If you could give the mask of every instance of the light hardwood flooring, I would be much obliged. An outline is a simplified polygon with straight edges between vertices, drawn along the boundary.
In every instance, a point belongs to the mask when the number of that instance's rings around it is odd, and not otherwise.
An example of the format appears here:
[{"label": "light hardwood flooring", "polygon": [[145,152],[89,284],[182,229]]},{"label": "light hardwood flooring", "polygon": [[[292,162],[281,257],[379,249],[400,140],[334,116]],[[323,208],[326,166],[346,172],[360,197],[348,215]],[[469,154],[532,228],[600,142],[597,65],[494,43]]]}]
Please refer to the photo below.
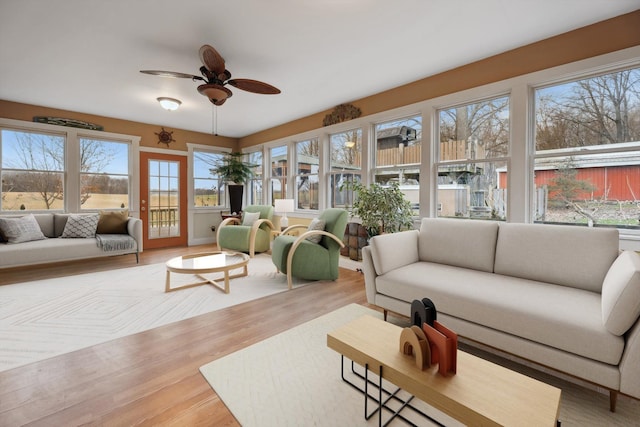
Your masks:
[{"label": "light hardwood flooring", "polygon": [[[303,287],[175,323],[0,373],[0,426],[130,426],[134,425],[151,426],[165,425],[178,426],[234,426],[239,424],[198,371],[200,366],[350,303],[366,304],[363,276],[358,272],[342,269],[338,281]],[[0,271],[0,285],[61,276],[135,266],[135,256],[122,256]],[[141,254],[140,264],[159,263],[177,255],[212,250],[211,246],[148,250]]]}]

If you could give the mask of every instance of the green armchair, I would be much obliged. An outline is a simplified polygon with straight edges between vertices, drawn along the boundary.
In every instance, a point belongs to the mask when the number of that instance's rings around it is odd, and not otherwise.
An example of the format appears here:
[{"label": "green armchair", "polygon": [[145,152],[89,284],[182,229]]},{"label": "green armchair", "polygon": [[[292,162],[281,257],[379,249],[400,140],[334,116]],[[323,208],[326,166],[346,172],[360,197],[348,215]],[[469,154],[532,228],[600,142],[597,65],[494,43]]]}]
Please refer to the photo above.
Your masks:
[{"label": "green armchair", "polygon": [[247,205],[243,212],[243,221],[246,222],[247,214],[252,214],[259,213],[259,218],[254,221],[251,225],[241,225],[244,223],[240,219],[234,218],[227,218],[219,225],[216,237],[219,250],[225,249],[248,253],[253,258],[256,252],[267,252],[270,250],[271,238],[271,232],[274,228],[272,220],[274,208],[270,205]]},{"label": "green armchair", "polygon": [[[324,230],[315,229],[307,231],[298,236],[292,236],[287,233],[297,228],[308,228],[301,225],[294,225],[287,228],[273,241],[272,260],[277,269],[287,275],[288,288],[292,289],[292,277],[296,277],[311,280],[336,280],[339,275],[339,262],[340,248],[344,246],[343,239],[348,217],[347,211],[340,209],[327,209],[317,218],[325,222]],[[307,239],[313,236],[321,236],[318,244]]]}]

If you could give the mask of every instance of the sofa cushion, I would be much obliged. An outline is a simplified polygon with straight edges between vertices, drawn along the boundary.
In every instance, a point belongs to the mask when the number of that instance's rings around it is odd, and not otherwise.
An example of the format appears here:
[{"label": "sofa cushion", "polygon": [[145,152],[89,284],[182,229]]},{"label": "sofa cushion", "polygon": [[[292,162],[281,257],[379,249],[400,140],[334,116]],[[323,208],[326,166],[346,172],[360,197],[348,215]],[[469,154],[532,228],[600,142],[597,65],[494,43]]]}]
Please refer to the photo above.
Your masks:
[{"label": "sofa cushion", "polygon": [[122,211],[100,211],[100,214],[97,226],[96,234],[127,234],[128,210],[124,210]]},{"label": "sofa cushion", "polygon": [[63,238],[91,238],[95,237],[99,216],[98,214],[89,214],[83,215],[75,214],[71,214],[67,220],[63,233],[60,237]]},{"label": "sofa cushion", "polygon": [[413,263],[418,262],[418,238],[419,234],[417,230],[410,230],[397,233],[378,235],[371,238],[369,242],[375,271],[379,275],[400,267]]},{"label": "sofa cushion", "polygon": [[418,247],[420,261],[432,262],[488,272],[492,272],[494,267],[494,257],[498,232],[498,223],[493,221],[486,221],[440,218],[423,218],[421,225]]},{"label": "sofa cushion", "polygon": [[439,264],[419,262],[392,271],[375,279],[377,292],[405,301],[429,297],[435,304],[438,311],[459,318],[581,356],[613,365],[619,364],[625,343],[623,338],[610,333],[602,323],[600,294],[579,289],[477,271]]},{"label": "sofa cushion", "polygon": [[532,224],[501,223],[496,250],[495,273],[578,288],[600,293],[603,281],[610,267],[617,257],[619,252],[618,230],[614,229],[571,226]]},{"label": "sofa cushion", "polygon": [[2,234],[4,240],[9,243],[20,243],[46,239],[45,235],[41,231],[40,226],[32,213],[21,217],[0,217],[0,234]]},{"label": "sofa cushion", "polygon": [[640,255],[632,251],[624,251],[616,260],[611,267],[604,280],[602,290],[602,320],[606,328],[613,334],[622,335],[634,324],[640,315]]}]

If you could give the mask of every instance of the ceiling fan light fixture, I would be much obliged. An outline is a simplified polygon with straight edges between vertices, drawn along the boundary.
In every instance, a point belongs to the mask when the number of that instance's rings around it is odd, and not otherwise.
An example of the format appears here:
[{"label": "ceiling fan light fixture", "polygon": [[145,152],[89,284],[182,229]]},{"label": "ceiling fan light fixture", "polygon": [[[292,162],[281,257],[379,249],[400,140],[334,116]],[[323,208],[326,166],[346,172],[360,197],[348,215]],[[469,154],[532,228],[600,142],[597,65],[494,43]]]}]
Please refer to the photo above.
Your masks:
[{"label": "ceiling fan light fixture", "polygon": [[163,109],[170,111],[176,111],[181,104],[181,101],[177,99],[166,97],[160,97],[156,99],[160,104]]},{"label": "ceiling fan light fixture", "polygon": [[197,90],[201,94],[205,96],[213,103],[217,105],[222,103],[228,98],[232,96],[232,92],[228,89],[221,85],[217,84],[205,84],[198,86]]}]

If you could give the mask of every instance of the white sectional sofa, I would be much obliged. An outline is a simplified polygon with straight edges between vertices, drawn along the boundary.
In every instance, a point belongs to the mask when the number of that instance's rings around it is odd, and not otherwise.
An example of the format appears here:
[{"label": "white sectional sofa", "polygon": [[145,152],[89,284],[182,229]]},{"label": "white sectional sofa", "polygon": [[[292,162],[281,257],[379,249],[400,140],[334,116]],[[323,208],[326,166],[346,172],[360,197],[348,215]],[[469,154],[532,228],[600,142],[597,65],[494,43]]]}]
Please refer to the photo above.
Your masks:
[{"label": "white sectional sofa", "polygon": [[610,390],[610,410],[614,411],[618,392],[640,399],[640,255],[630,251],[619,252],[618,230],[572,226],[539,225],[458,219],[424,218],[419,229],[373,237],[363,251],[363,268],[368,302],[389,311],[410,317],[410,304],[414,299],[430,298],[436,305],[439,320],[461,336],[602,386]]},{"label": "white sectional sofa", "polygon": [[[86,238],[61,238],[70,214],[54,213],[32,214],[44,235],[45,239],[34,240],[17,243],[0,243],[0,269],[14,267],[99,257],[116,255],[135,254],[137,262],[138,255],[142,250],[142,221],[137,218],[129,217],[126,222],[126,234],[107,234]],[[4,216],[0,218],[10,218],[19,216]]]}]

